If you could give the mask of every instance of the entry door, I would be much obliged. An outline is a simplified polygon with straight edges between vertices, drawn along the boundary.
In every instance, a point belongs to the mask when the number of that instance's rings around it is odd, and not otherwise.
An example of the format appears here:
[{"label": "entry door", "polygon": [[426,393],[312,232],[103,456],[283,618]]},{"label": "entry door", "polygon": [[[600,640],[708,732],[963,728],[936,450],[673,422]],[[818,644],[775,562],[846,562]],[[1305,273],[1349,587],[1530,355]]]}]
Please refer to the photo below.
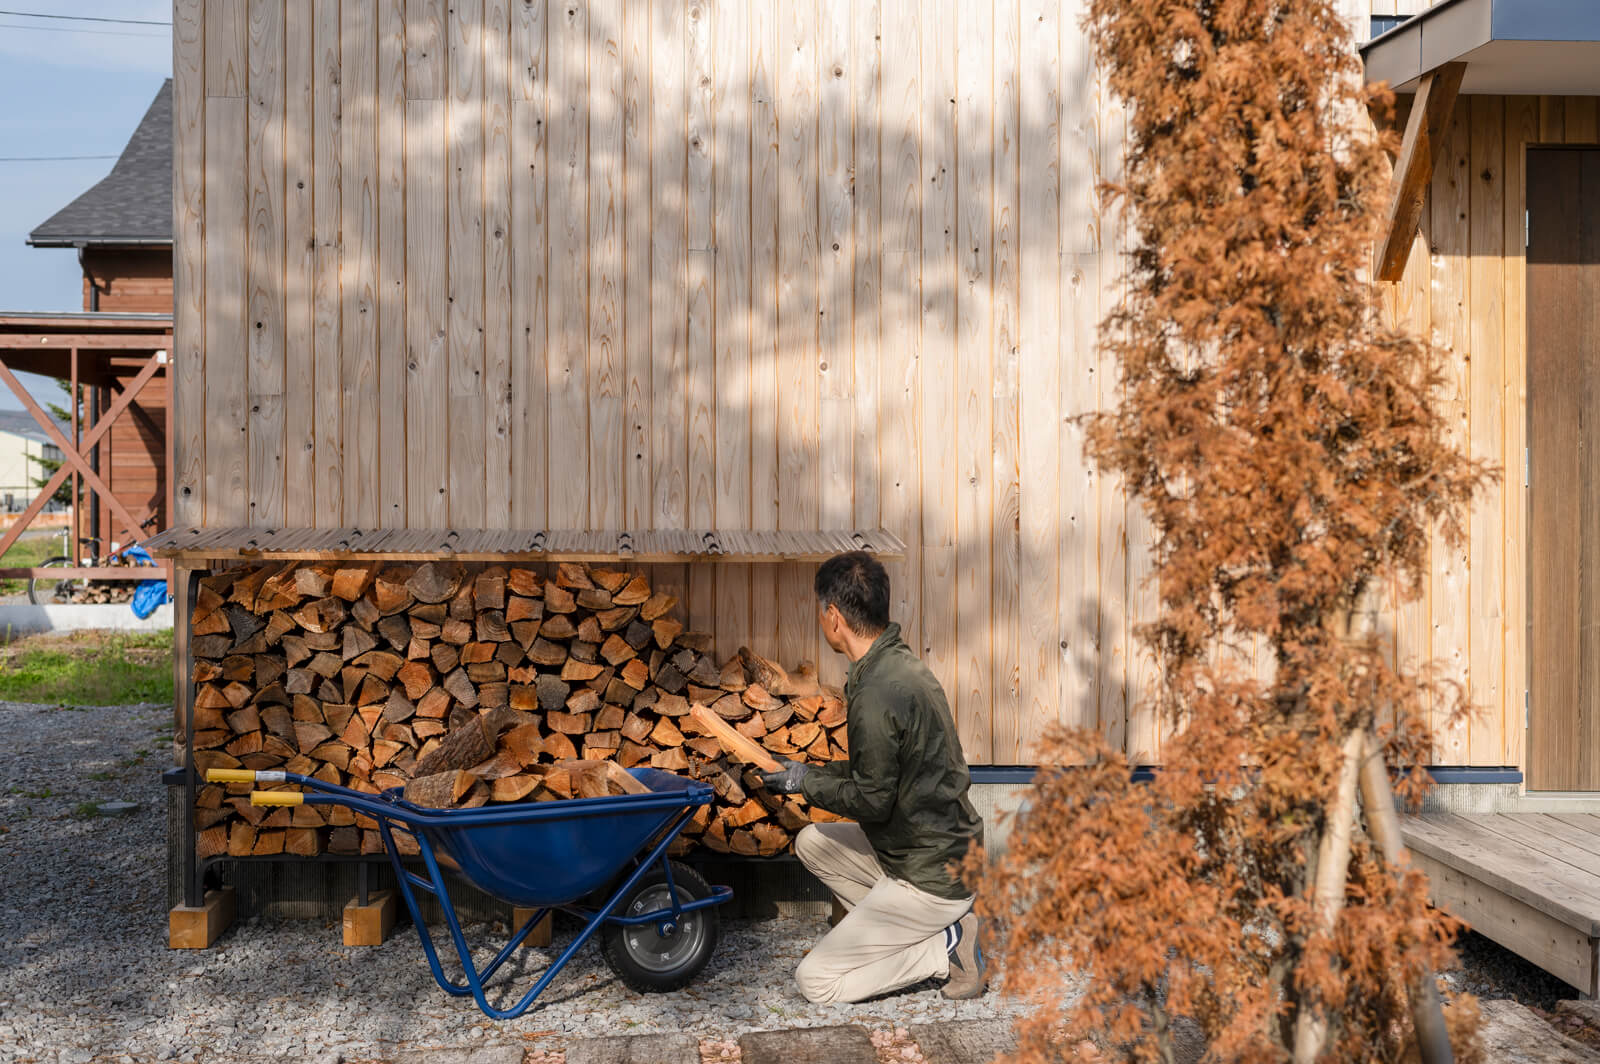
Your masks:
[{"label": "entry door", "polygon": [[1530,475],[1530,700],[1527,771],[1529,788],[1546,791],[1600,791],[1600,364],[1600,150],[1585,148],[1538,148],[1527,151],[1527,217],[1528,436]]}]

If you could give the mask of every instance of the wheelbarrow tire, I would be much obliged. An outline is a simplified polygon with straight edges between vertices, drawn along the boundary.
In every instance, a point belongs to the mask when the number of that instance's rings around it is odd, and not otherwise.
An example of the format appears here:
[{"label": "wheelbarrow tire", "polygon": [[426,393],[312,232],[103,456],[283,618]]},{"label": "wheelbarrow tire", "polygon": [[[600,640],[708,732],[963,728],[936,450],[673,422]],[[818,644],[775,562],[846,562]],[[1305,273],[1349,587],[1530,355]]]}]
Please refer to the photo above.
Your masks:
[{"label": "wheelbarrow tire", "polygon": [[[654,925],[628,926],[607,922],[600,932],[602,954],[607,964],[629,988],[642,993],[670,992],[681,988],[693,981],[714,954],[720,937],[720,917],[714,906],[687,913],[674,931],[663,938]],[[646,871],[614,911],[619,915],[635,915],[671,907],[670,895],[665,875],[659,865]],[[686,864],[671,862],[672,880],[682,902],[709,897],[713,893],[702,877]]]}]

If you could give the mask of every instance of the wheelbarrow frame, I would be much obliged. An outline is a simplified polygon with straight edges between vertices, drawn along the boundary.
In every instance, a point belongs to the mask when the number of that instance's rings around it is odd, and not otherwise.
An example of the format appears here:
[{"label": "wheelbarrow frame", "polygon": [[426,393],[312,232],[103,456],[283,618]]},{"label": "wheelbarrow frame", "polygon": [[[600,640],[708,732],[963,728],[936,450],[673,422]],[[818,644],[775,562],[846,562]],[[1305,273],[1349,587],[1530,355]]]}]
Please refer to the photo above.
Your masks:
[{"label": "wheelbarrow frame", "polygon": [[[299,784],[309,791],[253,791],[251,798],[254,805],[343,805],[375,820],[435,981],[451,996],[471,996],[484,1014],[496,1020],[520,1017],[605,923],[629,926],[656,924],[663,935],[676,926],[686,914],[725,903],[732,899],[732,888],[716,885],[705,899],[684,899],[674,879],[667,850],[699,806],[709,805],[715,795],[709,785],[693,782],[683,789],[541,803],[525,803],[467,809],[430,809],[405,803],[398,788],[374,795],[327,783],[313,777],[280,771],[210,770],[207,781]],[[430,832],[447,833],[479,826],[501,827],[620,813],[639,814],[673,810],[666,825],[650,837],[649,850],[598,908],[580,906],[579,899],[542,906],[514,932],[505,946],[480,970],[473,962]],[[513,1006],[498,1009],[487,1000],[484,984],[515,953],[538,922],[557,909],[582,919],[584,928]],[[416,892],[421,890],[437,898],[464,974],[464,982],[453,981],[445,973],[431,933],[421,915]],[[628,917],[613,912],[650,868],[660,865],[671,897],[671,906]],[[405,867],[393,832],[398,828],[417,842],[427,877]],[[618,857],[616,873],[637,857],[637,851]],[[647,779],[651,769],[633,775]],[[464,871],[463,877],[483,889]]]}]

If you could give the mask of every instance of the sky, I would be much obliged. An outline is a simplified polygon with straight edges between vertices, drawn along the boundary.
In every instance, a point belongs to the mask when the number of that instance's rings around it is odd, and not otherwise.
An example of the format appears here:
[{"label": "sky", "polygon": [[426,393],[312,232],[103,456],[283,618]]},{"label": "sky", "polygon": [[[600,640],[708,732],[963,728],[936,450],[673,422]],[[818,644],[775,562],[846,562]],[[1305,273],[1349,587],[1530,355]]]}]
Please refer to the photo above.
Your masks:
[{"label": "sky", "polygon": [[[73,249],[35,249],[25,243],[28,233],[107,174],[171,69],[170,0],[0,0],[0,312],[82,310],[81,275]],[[25,17],[21,13],[156,21],[164,25],[138,25]],[[58,401],[61,395],[53,382],[23,374],[33,395]],[[106,155],[102,158],[58,161],[15,161],[18,157]],[[0,408],[18,409],[22,404],[0,384]]]}]

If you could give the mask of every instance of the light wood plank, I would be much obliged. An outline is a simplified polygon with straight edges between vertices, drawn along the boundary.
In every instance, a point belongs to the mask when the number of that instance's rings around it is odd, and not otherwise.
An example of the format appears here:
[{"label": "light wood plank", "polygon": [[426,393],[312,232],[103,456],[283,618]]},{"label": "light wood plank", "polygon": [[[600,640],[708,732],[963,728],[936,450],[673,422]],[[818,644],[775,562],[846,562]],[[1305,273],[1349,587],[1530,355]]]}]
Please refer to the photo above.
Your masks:
[{"label": "light wood plank", "polygon": [[315,132],[314,128],[315,50],[312,0],[289,0],[285,7],[285,173],[284,177],[285,295],[285,382],[293,399],[284,403],[285,439],[284,467],[286,523],[300,528],[316,524],[315,400],[304,393],[304,382],[315,381],[314,281],[315,277]]},{"label": "light wood plank", "polygon": [[1558,874],[1561,880],[1574,882],[1581,887],[1600,881],[1600,838],[1577,830],[1553,818],[1538,814],[1492,814],[1472,817],[1473,824],[1492,833],[1501,839],[1543,855],[1565,869]]},{"label": "light wood plank", "polygon": [[[1009,718],[996,711],[995,760],[1019,764],[1034,760],[1045,728],[1059,722],[1070,706],[1060,700],[1065,619],[1061,614],[1061,537],[1075,530],[1064,522],[1063,473],[1060,435],[1063,367],[1062,256],[1059,240],[1022,239],[1019,282],[1020,436],[1018,443],[1020,513],[1020,633],[1021,703]],[[1021,40],[1020,129],[1026,131],[1019,144],[1020,215],[1031,232],[1059,235],[1063,219],[1062,184],[1061,5],[1054,0],[1026,0],[1019,13],[1025,31]]]},{"label": "light wood plank", "polygon": [[449,522],[455,527],[484,528],[487,505],[485,467],[485,255],[484,172],[485,163],[484,0],[453,0],[447,11],[449,105],[447,126],[448,206],[448,414]]},{"label": "light wood plank", "polygon": [[855,122],[851,150],[851,237],[853,252],[852,391],[852,528],[879,527],[881,460],[878,451],[879,417],[879,368],[884,356],[880,338],[882,325],[881,229],[882,221],[880,144],[886,135],[882,100],[881,0],[860,0],[850,6],[850,41],[851,99]]},{"label": "light wood plank", "polygon": [[[685,12],[668,4],[651,6],[651,297],[650,405],[653,473],[651,526],[660,529],[684,529],[688,521],[688,356],[687,320],[688,286],[686,232],[688,206],[686,124],[689,93]],[[682,566],[662,566],[651,572],[653,584],[687,604],[688,571]]]},{"label": "light wood plank", "polygon": [[[1131,751],[1133,739],[1128,730],[1129,701],[1127,683],[1131,650],[1128,640],[1130,601],[1128,554],[1127,503],[1120,477],[1096,477],[1099,605],[1098,616],[1101,681],[1098,685],[1098,729],[1112,747]],[[1112,93],[1103,73],[1097,70],[1093,95],[1095,116],[1094,187],[1117,180],[1121,172],[1125,122],[1121,105]],[[1097,235],[1097,321],[1103,321],[1121,300],[1123,284],[1119,255],[1124,224],[1114,208],[1097,192],[1095,211]],[[1115,360],[1101,348],[1096,357],[1097,409],[1112,409],[1121,397]]]},{"label": "light wood plank", "polygon": [[448,47],[445,20],[446,0],[406,0],[406,95],[408,100],[443,99],[448,95],[445,75]]},{"label": "light wood plank", "polygon": [[[697,0],[686,5],[684,26],[687,72],[685,129],[686,144],[685,257],[687,300],[685,399],[687,403],[687,520],[690,528],[713,528],[716,518],[716,418],[717,398],[714,283],[716,275],[714,221],[715,166],[720,162],[713,108],[714,72],[712,22],[722,8],[708,0]],[[709,567],[692,567],[687,574],[687,611],[694,627],[711,631],[715,622],[715,570]]]},{"label": "light wood plank", "polygon": [[652,190],[650,146],[653,126],[651,88],[651,5],[622,5],[624,191],[623,195],[624,257],[624,420],[626,467],[623,473],[623,526],[633,529],[650,528],[653,522],[653,441],[651,399],[652,377]]},{"label": "light wood plank", "polygon": [[1097,473],[1085,455],[1082,422],[1074,419],[1095,409],[1098,400],[1100,365],[1096,342],[1101,287],[1096,163],[1099,141],[1094,62],[1087,40],[1077,29],[1085,0],[1076,0],[1061,9],[1056,30],[1061,55],[1059,76],[1060,148],[1059,286],[1062,323],[1058,434],[1060,481],[1057,521],[1058,614],[1060,647],[1058,720],[1068,726],[1092,730],[1097,728],[1101,677]]},{"label": "light wood plank", "polygon": [[206,121],[205,6],[202,0],[175,0],[173,7],[174,65],[173,69],[174,337],[172,377],[174,460],[174,524],[196,524],[204,518],[205,460],[205,424],[206,250],[205,231]]},{"label": "light wood plank", "polygon": [[920,26],[922,162],[920,358],[927,371],[919,374],[920,410],[918,447],[921,459],[920,499],[922,516],[921,617],[921,652],[926,664],[945,687],[953,709],[958,700],[955,575],[957,461],[953,427],[959,418],[955,400],[957,253],[956,147],[956,100],[955,8],[951,0],[924,3]]},{"label": "light wood plank", "polygon": [[523,82],[523,98],[512,100],[512,180],[511,190],[513,275],[511,372],[512,395],[512,524],[522,528],[547,528],[548,524],[548,388],[547,367],[549,278],[547,256],[548,233],[546,132],[547,128],[546,26],[548,5],[542,0],[513,6],[518,80]]},{"label": "light wood plank", "polygon": [[547,348],[548,430],[546,456],[565,455],[565,460],[549,461],[549,522],[553,528],[573,529],[589,527],[587,323],[588,287],[588,236],[586,203],[588,194],[586,45],[588,14],[586,4],[570,3],[551,6],[548,27],[548,61],[550,89],[548,151],[550,162],[548,192],[550,287],[549,343]]},{"label": "light wood plank", "polygon": [[905,561],[887,564],[891,585],[891,617],[901,623],[906,644],[921,653],[921,545],[922,523],[918,450],[922,436],[920,427],[922,178],[921,151],[921,76],[919,50],[892,44],[920,40],[921,4],[915,0],[883,0],[883,35],[892,45],[883,51],[881,233],[883,284],[881,297],[883,342],[879,371],[880,412],[872,455],[879,471],[882,523],[902,538],[907,545]]},{"label": "light wood plank", "polygon": [[243,97],[211,97],[205,106],[205,287],[219,296],[207,299],[205,307],[205,414],[207,427],[203,521],[208,524],[238,524],[248,521],[248,452],[245,435],[237,429],[247,423],[246,304],[241,298],[221,298],[221,293],[242,293],[247,283],[248,183],[240,179],[247,165],[247,106]]},{"label": "light wood plank", "polygon": [[1431,899],[1436,906],[1471,923],[1472,928],[1587,993],[1594,978],[1593,944],[1587,935],[1458,869],[1428,856],[1414,856],[1413,861],[1428,876]]},{"label": "light wood plank", "polygon": [[341,7],[340,66],[340,159],[341,325],[340,352],[344,393],[342,411],[345,520],[360,526],[378,525],[381,454],[378,394],[377,231],[377,9],[375,0],[343,0]]},{"label": "light wood plank", "polygon": [[316,526],[335,527],[344,522],[345,456],[342,448],[344,391],[341,340],[340,234],[342,185],[340,149],[341,79],[339,0],[314,0],[312,15],[313,59],[313,280],[312,285],[314,373],[314,486],[312,520]]},{"label": "light wood plank", "polygon": [[1590,936],[1600,934],[1600,881],[1576,875],[1568,864],[1535,851],[1520,840],[1507,838],[1490,830],[1477,819],[1445,814],[1404,817],[1401,830],[1408,846],[1417,853],[1446,864]]},{"label": "light wood plank", "polygon": [[275,0],[251,0],[248,6],[248,128],[249,233],[248,344],[246,372],[249,400],[247,438],[250,488],[247,511],[251,524],[278,524],[285,520],[285,344],[286,340],[284,255],[285,181],[285,71],[284,7]]},{"label": "light wood plank", "polygon": [[[851,56],[849,0],[825,0],[817,5],[817,331],[818,345],[815,360],[817,399],[817,487],[816,520],[818,528],[850,527],[853,510],[855,352],[853,342],[853,294],[856,253],[852,236],[853,133],[852,124],[852,88],[857,76]],[[837,654],[822,652],[819,664],[822,682],[841,685],[847,662]]]},{"label": "light wood plank", "polygon": [[385,527],[404,526],[406,517],[406,423],[406,354],[405,285],[406,241],[405,74],[405,0],[380,0],[377,13],[377,241],[377,358],[379,483],[378,488],[378,522]]},{"label": "light wood plank", "polygon": [[[1022,569],[1019,420],[1020,416],[1020,226],[1021,16],[1020,0],[997,0],[994,6],[993,143],[994,200],[992,217],[994,329],[992,363],[992,469],[991,524],[994,539],[991,556],[992,636],[990,680],[991,762],[1016,763],[1020,755],[1024,707],[1022,695]],[[1055,68],[1047,66],[1049,80],[1054,83]],[[1055,448],[1054,434],[1049,432],[1047,446]]]},{"label": "light wood plank", "polygon": [[[777,297],[779,217],[778,187],[779,155],[776,97],[780,67],[775,4],[748,5],[750,46],[751,248],[751,308],[749,313],[751,354],[750,527],[759,531],[778,528],[778,427],[780,414],[777,375],[778,328]],[[777,646],[778,614],[777,572],[763,565],[752,572],[749,637],[754,645]]]},{"label": "light wood plank", "polygon": [[440,99],[411,99],[406,107],[407,297],[407,527],[440,528],[448,523],[448,445],[446,404],[438,398],[448,395],[446,257],[447,226],[446,103]]},{"label": "light wood plank", "polygon": [[[1469,406],[1470,454],[1508,471],[1512,468],[1504,449],[1503,367],[1504,183],[1504,110],[1502,97],[1469,96],[1470,114],[1470,279],[1471,302],[1469,334],[1471,361]],[[1514,724],[1504,676],[1504,645],[1506,626],[1504,599],[1505,562],[1503,481],[1495,480],[1475,499],[1470,518],[1469,588],[1469,689],[1474,715],[1469,724],[1468,764],[1498,766],[1504,745],[1504,730]]]},{"label": "light wood plank", "polygon": [[[1409,586],[1397,580],[1391,591],[1398,604],[1396,612],[1396,655],[1402,668],[1413,673],[1425,666],[1432,656],[1427,595],[1431,553],[1431,544],[1416,586]],[[1421,340],[1432,342],[1432,311],[1430,295],[1432,286],[1433,263],[1427,246],[1427,235],[1419,232],[1414,239],[1416,244],[1408,258],[1404,277],[1396,289],[1396,311],[1399,321]],[[1432,707],[1430,699],[1424,699],[1418,708],[1423,725],[1429,725]]]},{"label": "light wood plank", "polygon": [[205,34],[205,47],[203,51],[206,96],[216,98],[241,98],[246,95],[248,74],[247,57],[248,14],[245,0],[212,0],[203,6]]},{"label": "light wood plank", "polygon": [[623,226],[624,222],[622,4],[617,0],[598,0],[590,5],[587,47],[589,56],[588,117],[589,314],[587,335],[589,430],[588,460],[590,469],[588,509],[589,528],[623,527],[624,411],[626,383],[624,356]]},{"label": "light wood plank", "polygon": [[[1471,338],[1468,331],[1472,294],[1470,268],[1470,130],[1468,110],[1464,100],[1456,107],[1435,170],[1432,188],[1430,238],[1434,251],[1431,311],[1434,344],[1443,354],[1445,379],[1435,404],[1443,420],[1447,439],[1464,450],[1469,444]],[[1450,547],[1436,530],[1433,537],[1429,600],[1432,634],[1431,651],[1440,679],[1457,684],[1457,690],[1464,691],[1469,679],[1469,544]],[[1434,708],[1435,764],[1468,764],[1468,728],[1466,720],[1452,718],[1449,699]]]},{"label": "light wood plank", "polygon": [[[778,253],[779,400],[778,445],[780,483],[778,529],[789,531],[816,529],[819,515],[818,303],[819,263],[818,240],[818,10],[809,0],[783,0],[779,6],[779,46],[782,88],[777,97],[779,144],[778,207],[780,234]],[[779,573],[779,632],[776,646],[780,661],[787,664],[816,659],[817,639],[810,572],[803,566],[785,565]]]},{"label": "light wood plank", "polygon": [[994,285],[994,116],[993,99],[994,44],[993,9],[989,4],[957,3],[956,54],[958,93],[956,158],[957,168],[957,343],[955,367],[956,413],[956,612],[957,676],[950,700],[967,758],[974,763],[990,763],[992,747],[991,660],[995,652],[989,569],[994,548],[993,499]]},{"label": "light wood plank", "polygon": [[[715,61],[713,101],[716,144],[713,234],[715,277],[715,471],[714,528],[723,529],[751,528],[752,377],[751,254],[750,6],[735,2],[716,6],[711,26]],[[716,598],[713,626],[719,661],[749,639],[751,571],[749,566],[719,566],[716,572]]]},{"label": "light wood plank", "polygon": [[1504,683],[1506,712],[1500,764],[1525,767],[1526,729],[1519,710],[1528,696],[1528,487],[1523,461],[1527,445],[1527,267],[1523,240],[1516,237],[1525,218],[1526,145],[1538,138],[1538,100],[1533,96],[1506,97],[1503,147],[1505,256],[1502,262],[1504,321],[1502,382],[1506,464],[1502,497],[1504,507],[1503,532],[1505,639]]},{"label": "light wood plank", "polygon": [[486,0],[484,14],[484,307],[484,444],[485,510],[483,528],[511,528],[511,497],[517,493],[517,483],[512,477],[512,397],[511,352],[513,341],[511,309],[514,299],[511,258],[512,254],[510,110],[513,98],[510,59],[511,8],[524,6],[522,0]]}]

